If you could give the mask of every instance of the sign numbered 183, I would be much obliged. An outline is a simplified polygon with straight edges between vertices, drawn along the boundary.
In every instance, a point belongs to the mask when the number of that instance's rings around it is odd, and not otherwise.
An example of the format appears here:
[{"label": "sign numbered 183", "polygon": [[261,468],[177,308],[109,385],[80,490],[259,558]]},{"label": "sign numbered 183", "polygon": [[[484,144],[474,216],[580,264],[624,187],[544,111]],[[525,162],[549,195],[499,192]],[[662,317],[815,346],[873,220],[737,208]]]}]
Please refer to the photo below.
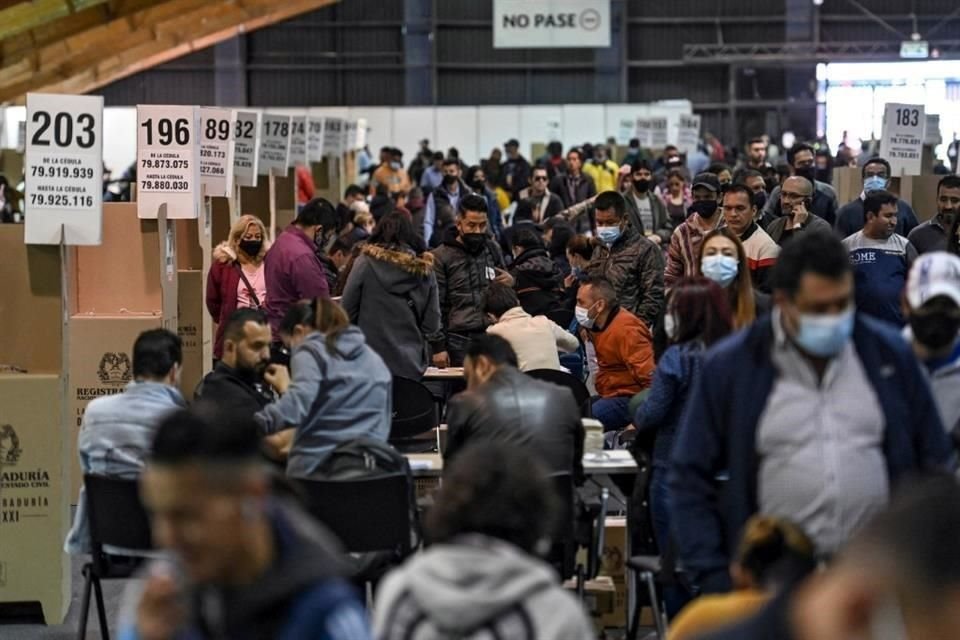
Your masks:
[{"label": "sign numbered 183", "polygon": [[94,96],[75,96],[44,94],[29,94],[27,101],[25,183],[25,198],[26,242],[42,244],[59,244],[61,237],[66,244],[100,244],[101,238],[102,170],[102,98]]}]

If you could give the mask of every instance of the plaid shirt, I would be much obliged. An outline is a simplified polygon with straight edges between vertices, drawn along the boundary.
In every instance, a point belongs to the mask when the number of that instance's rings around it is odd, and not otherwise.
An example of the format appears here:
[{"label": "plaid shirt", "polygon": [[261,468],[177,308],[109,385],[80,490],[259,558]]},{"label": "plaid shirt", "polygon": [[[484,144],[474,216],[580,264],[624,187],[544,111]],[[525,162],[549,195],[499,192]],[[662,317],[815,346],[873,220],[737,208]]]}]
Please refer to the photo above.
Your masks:
[{"label": "plaid shirt", "polygon": [[689,218],[675,229],[670,240],[667,256],[664,284],[667,289],[672,288],[679,279],[696,276],[699,272],[698,260],[701,243],[707,232],[718,227],[721,217],[717,215],[717,221],[709,231],[702,231],[705,224],[699,214],[693,213]]}]

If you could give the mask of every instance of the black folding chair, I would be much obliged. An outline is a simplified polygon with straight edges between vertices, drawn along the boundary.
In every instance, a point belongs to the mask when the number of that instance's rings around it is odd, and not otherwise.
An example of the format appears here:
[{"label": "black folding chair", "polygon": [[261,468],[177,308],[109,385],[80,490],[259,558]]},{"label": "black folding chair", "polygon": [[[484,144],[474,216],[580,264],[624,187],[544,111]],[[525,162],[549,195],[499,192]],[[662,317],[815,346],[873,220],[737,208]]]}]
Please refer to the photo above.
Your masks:
[{"label": "black folding chair", "polygon": [[583,382],[571,374],[564,371],[549,369],[536,369],[525,372],[527,375],[536,379],[548,382],[569,388],[572,392],[575,400],[581,412],[581,417],[588,418],[592,417],[592,403],[590,394]]},{"label": "black folding chair", "polygon": [[90,561],[84,565],[82,571],[85,582],[80,615],[78,638],[85,640],[92,586],[95,596],[102,638],[109,640],[109,632],[101,585],[103,579],[129,578],[143,559],[133,556],[112,556],[104,552],[103,546],[119,547],[127,550],[147,552],[152,549],[151,533],[149,519],[140,499],[137,480],[125,480],[94,475],[84,475],[84,484],[92,551]]},{"label": "black folding chair", "polygon": [[413,531],[417,531],[417,523],[411,519],[415,517],[415,505],[411,504],[410,478],[406,473],[397,472],[376,477],[345,480],[297,480],[305,495],[310,512],[342,541],[347,551],[354,553],[381,551],[393,551],[399,559],[405,558],[413,549]]},{"label": "black folding chair", "polygon": [[419,381],[396,376],[393,379],[393,410],[389,442],[398,450],[404,453],[418,453],[438,451],[438,438],[426,439],[421,436],[435,428],[439,425],[437,402],[430,390]]},{"label": "black folding chair", "polygon": [[553,544],[548,560],[564,580],[575,578],[578,597],[583,601],[585,592],[585,581],[595,578],[599,572],[605,539],[605,524],[609,494],[608,489],[603,488],[600,494],[600,502],[585,509],[591,515],[590,534],[591,541],[587,546],[587,563],[586,567],[576,562],[576,556],[580,544],[577,538],[577,524],[580,507],[572,474],[568,472],[558,472],[550,476],[561,507],[554,529]]}]

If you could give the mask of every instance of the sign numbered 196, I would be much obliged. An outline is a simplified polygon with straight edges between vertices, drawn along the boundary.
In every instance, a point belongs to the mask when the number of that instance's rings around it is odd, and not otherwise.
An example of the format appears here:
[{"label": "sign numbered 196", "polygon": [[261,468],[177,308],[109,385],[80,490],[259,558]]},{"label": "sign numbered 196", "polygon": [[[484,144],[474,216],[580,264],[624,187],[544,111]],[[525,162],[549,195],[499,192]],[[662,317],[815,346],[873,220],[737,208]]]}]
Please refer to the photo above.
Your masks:
[{"label": "sign numbered 196", "polygon": [[101,241],[102,170],[102,117],[103,101],[101,97],[45,94],[28,94],[25,145],[26,158],[25,167],[26,195],[25,202],[26,242],[33,244],[59,244],[61,240],[66,244],[98,245]]},{"label": "sign numbered 196", "polygon": [[137,187],[138,217],[143,218],[157,218],[162,205],[166,205],[168,218],[197,218],[199,214],[200,175],[199,166],[198,108],[190,106],[168,106],[138,105],[137,110],[138,135],[137,140]]}]

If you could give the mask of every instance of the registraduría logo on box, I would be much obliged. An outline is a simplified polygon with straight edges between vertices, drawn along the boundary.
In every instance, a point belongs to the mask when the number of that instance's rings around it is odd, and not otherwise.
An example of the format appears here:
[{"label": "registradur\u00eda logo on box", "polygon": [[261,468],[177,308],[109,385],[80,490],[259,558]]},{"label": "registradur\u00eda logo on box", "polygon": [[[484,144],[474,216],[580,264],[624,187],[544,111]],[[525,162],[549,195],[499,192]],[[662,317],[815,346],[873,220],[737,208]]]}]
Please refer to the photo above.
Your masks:
[{"label": "registradur\u00eda logo on box", "polygon": [[22,453],[22,449],[20,445],[20,441],[18,436],[12,425],[5,424],[0,427],[0,467],[9,466],[15,466],[18,462]]},{"label": "registradur\u00eda logo on box", "polygon": [[104,384],[115,385],[120,386],[125,385],[132,380],[132,368],[130,358],[126,353],[107,352],[102,355],[97,372],[98,379]]}]

